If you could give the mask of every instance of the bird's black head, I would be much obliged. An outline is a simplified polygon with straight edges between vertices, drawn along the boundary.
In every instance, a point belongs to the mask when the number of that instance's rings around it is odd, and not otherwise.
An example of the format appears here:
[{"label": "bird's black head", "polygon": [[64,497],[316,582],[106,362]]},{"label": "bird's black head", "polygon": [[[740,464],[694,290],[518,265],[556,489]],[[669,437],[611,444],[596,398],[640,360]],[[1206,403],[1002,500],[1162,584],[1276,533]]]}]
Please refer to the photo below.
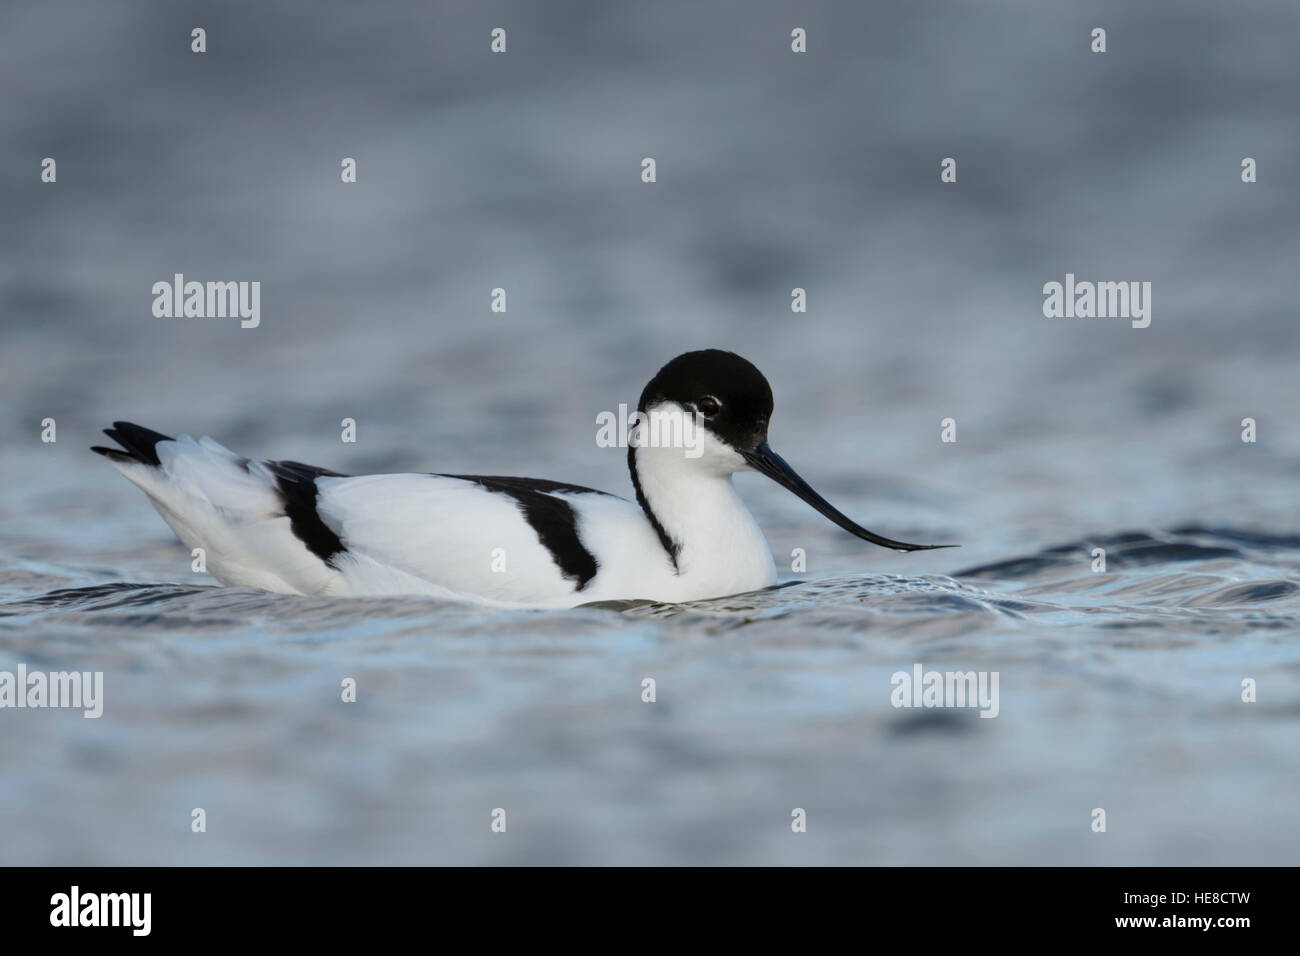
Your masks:
[{"label": "bird's black head", "polygon": [[[701,455],[671,455],[663,459],[682,475],[726,476],[739,470],[750,469],[760,472],[785,487],[842,528],[862,539],[896,550],[926,550],[947,545],[917,545],[880,536],[860,526],[837,510],[810,486],[767,444],[767,431],[773,408],[773,394],[765,376],[752,364],[734,353],[712,349],[685,353],[671,360],[654,376],[641,395],[638,409],[643,415],[661,404],[673,403],[699,420],[722,444],[706,447]],[[644,493],[639,477],[636,448],[629,447],[629,465],[640,503],[645,507],[667,547],[668,539]]]},{"label": "bird's black head", "polygon": [[698,413],[704,426],[716,436],[739,451],[749,451],[766,441],[767,429],[773,410],[772,389],[763,374],[750,362],[732,352],[709,349],[685,353],[673,359],[660,369],[643,391],[638,407],[641,413],[662,402],[674,402],[689,412]]}]

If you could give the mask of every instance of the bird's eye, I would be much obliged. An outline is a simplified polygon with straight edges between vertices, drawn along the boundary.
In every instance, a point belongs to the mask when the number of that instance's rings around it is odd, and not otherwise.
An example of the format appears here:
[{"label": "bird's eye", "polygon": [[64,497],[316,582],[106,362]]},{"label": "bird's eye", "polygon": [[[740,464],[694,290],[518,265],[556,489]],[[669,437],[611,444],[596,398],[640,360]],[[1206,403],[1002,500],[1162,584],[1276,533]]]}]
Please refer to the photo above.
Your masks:
[{"label": "bird's eye", "polygon": [[696,405],[700,413],[706,417],[714,417],[721,409],[721,402],[716,398],[712,396],[705,396],[697,401]]}]

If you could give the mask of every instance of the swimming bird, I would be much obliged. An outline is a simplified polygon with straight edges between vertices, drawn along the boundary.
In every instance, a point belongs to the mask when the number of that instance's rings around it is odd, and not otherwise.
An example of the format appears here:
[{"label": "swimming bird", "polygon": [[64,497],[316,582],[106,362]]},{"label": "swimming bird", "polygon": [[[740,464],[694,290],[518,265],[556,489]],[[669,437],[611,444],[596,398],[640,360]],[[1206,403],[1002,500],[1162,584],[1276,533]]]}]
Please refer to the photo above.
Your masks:
[{"label": "swimming bird", "polygon": [[93,447],[143,490],[186,548],[204,548],[207,570],[224,584],[292,594],[361,595],[422,594],[501,607],[565,608],[593,602],[642,599],[674,603],[759,590],[777,583],[774,558],[761,531],[733,487],[732,474],[750,469],[769,476],[850,534],[900,552],[949,546],[917,545],[882,537],[854,523],[819,495],[767,443],[773,400],[770,384],[754,365],[734,353],[712,349],[685,353],[665,364],[644,388],[629,436],[627,458],[636,501],[581,486],[533,478],[440,474],[386,474],[351,476],[298,462],[241,458],[210,438],[171,437],[125,421],[104,430],[121,448]]}]

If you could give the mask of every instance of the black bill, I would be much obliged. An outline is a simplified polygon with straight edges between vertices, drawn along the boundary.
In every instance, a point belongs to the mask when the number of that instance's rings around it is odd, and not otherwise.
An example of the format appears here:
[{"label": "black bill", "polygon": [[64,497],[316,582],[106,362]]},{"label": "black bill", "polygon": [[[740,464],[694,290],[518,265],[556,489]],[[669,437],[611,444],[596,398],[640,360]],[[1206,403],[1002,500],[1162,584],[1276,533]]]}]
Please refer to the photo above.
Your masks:
[{"label": "black bill", "polygon": [[906,543],[880,536],[858,525],[830,504],[796,473],[790,465],[763,442],[750,452],[741,449],[740,453],[753,468],[772,479],[795,494],[840,527],[858,537],[884,547],[901,551],[926,550],[953,547],[957,545],[926,545]]}]

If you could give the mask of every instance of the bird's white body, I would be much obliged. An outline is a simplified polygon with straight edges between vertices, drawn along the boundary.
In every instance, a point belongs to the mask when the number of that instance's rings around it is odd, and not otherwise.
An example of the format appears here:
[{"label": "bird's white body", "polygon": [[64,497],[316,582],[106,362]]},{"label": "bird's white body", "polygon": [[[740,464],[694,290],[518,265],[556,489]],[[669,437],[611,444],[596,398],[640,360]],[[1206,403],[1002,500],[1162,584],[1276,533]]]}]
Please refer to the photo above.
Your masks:
[{"label": "bird's white body", "polygon": [[[639,449],[642,487],[668,529],[682,544],[675,570],[644,510],[632,500],[592,491],[548,493],[573,508],[578,536],[596,560],[598,571],[579,591],[562,571],[514,499],[462,478],[425,473],[316,478],[316,512],[346,548],[327,562],[311,552],[295,534],[277,490],[276,476],[265,463],[247,461],[207,437],[196,441],[185,435],[154,446],[160,465],[115,460],[118,470],[143,489],[186,548],[204,548],[207,570],[223,583],[282,593],[333,595],[425,595],[512,608],[563,608],[591,602],[637,599],[678,602],[756,590],[776,583],[775,567],[769,547],[723,467],[702,475],[699,463],[673,448]],[[719,445],[709,453],[724,458],[732,453]]]},{"label": "bird's white body", "polygon": [[[614,600],[688,601],[754,591],[776,583],[775,563],[764,537],[732,486],[733,474],[751,469],[765,474],[852,534],[879,545],[906,551],[932,548],[884,538],[852,522],[816,493],[766,442],[773,401],[770,386],[753,364],[730,352],[706,350],[682,354],[665,365],[643,390],[627,457],[636,502],[575,485],[538,479],[424,474],[348,476],[290,461],[253,461],[236,455],[211,439],[173,438],[124,421],[105,431],[121,448],[94,447],[146,493],[186,547],[204,549],[207,569],[223,583],[286,593],[329,595],[422,594],[505,607],[560,608]],[[668,431],[691,441],[659,443],[655,422],[687,423],[694,427]]]}]

